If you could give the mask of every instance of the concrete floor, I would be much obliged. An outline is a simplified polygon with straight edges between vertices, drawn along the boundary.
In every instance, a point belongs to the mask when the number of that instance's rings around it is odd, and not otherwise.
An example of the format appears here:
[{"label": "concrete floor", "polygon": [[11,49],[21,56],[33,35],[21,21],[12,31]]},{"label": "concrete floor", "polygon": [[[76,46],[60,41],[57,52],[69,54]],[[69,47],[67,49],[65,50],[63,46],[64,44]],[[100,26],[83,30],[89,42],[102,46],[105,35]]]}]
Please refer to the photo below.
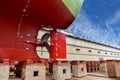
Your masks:
[{"label": "concrete floor", "polygon": [[72,80],[115,80],[117,79],[112,79],[103,77],[93,76],[87,75],[87,76],[80,78],[75,78]]},{"label": "concrete floor", "polygon": [[11,80],[22,80],[20,78],[16,78],[14,79],[8,79]]},{"label": "concrete floor", "polygon": [[[70,80],[120,80],[120,79],[114,79],[102,77],[96,76],[86,75],[88,76],[86,76],[79,78],[73,78]],[[47,79],[45,80],[52,80],[51,77],[47,77]],[[20,79],[9,79],[12,80],[22,80]]]},{"label": "concrete floor", "polygon": [[[85,76],[80,78],[76,78],[68,79],[69,80],[120,80],[120,79],[114,79],[108,78],[104,76],[101,76],[101,73],[99,77],[99,74],[93,76],[93,74],[91,75],[89,74]],[[52,76],[47,76],[47,79],[45,80],[52,80],[51,77]]]},{"label": "concrete floor", "polygon": [[[120,80],[120,78],[116,79],[115,77],[115,79],[104,77],[106,76],[102,73],[103,74],[99,73],[87,73],[89,74],[85,76],[80,78],[73,78],[69,80]],[[51,75],[47,75],[46,80],[52,80],[52,76]],[[15,78],[17,79],[9,79],[12,80],[22,80],[19,78]]]}]

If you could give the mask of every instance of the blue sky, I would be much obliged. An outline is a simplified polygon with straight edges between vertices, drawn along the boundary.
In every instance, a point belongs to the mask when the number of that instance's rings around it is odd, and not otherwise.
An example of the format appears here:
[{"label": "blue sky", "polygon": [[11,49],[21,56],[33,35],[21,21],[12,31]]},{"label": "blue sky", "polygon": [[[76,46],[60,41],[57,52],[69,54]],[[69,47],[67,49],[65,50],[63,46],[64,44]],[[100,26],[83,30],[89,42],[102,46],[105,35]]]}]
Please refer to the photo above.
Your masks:
[{"label": "blue sky", "polygon": [[84,3],[80,12],[77,18],[76,19],[67,30],[67,31],[72,33],[76,36],[82,38],[96,42],[120,48],[120,8],[119,3],[120,5],[120,0],[84,0]]}]

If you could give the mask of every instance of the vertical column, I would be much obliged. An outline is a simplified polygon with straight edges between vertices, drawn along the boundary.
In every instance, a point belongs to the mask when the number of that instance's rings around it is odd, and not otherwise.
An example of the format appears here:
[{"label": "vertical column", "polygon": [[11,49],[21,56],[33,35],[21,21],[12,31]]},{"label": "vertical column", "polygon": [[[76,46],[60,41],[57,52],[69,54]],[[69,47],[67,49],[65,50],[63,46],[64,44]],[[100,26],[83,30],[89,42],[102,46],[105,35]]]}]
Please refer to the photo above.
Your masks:
[{"label": "vertical column", "polygon": [[90,73],[93,72],[93,68],[92,61],[89,61],[90,69]]},{"label": "vertical column", "polygon": [[3,61],[4,62],[0,63],[0,80],[9,80],[9,74],[10,68],[9,63],[9,59],[3,59]]},{"label": "vertical column", "polygon": [[56,80],[64,80],[72,78],[71,77],[71,71],[70,66],[71,68],[70,63],[69,61],[57,61],[53,63],[53,79]]},{"label": "vertical column", "polygon": [[108,60],[106,61],[106,65],[107,73],[108,77],[116,77],[116,70],[115,66],[116,62],[115,60]]},{"label": "vertical column", "polygon": [[107,69],[107,61],[100,61],[100,72],[107,74],[105,75],[108,76]]},{"label": "vertical column", "polygon": [[96,61],[96,71],[99,72],[100,70],[100,61]]},{"label": "vertical column", "polygon": [[88,73],[91,72],[91,66],[90,61],[86,61],[87,71]]},{"label": "vertical column", "polygon": [[72,61],[72,72],[74,77],[81,77],[87,75],[87,72],[86,65],[85,61]]},{"label": "vertical column", "polygon": [[117,60],[115,65],[116,77],[119,77],[120,79],[120,60]]},{"label": "vertical column", "polygon": [[95,61],[91,61],[92,66],[91,69],[92,69],[91,72],[95,72]]},{"label": "vertical column", "polygon": [[116,78],[120,77],[120,61],[118,60],[107,60],[106,63],[107,73],[108,77],[116,77]]},{"label": "vertical column", "polygon": [[46,75],[45,77],[46,71],[45,64],[41,63],[34,63],[28,64],[24,63],[22,67],[22,80],[46,80]]}]

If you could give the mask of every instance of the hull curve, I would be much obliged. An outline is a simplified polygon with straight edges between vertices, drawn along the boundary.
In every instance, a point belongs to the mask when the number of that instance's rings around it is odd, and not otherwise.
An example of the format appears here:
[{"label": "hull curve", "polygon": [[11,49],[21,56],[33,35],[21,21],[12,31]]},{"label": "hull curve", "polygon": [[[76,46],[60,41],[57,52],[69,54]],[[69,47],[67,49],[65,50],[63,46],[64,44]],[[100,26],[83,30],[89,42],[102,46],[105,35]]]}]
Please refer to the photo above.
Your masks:
[{"label": "hull curve", "polygon": [[[75,17],[73,14],[65,4],[62,0],[24,0],[0,0],[0,38],[1,36],[0,43],[0,59],[2,59],[6,58],[12,60],[20,60],[20,61],[28,59],[34,59],[39,60],[39,58],[36,53],[36,46],[35,46],[25,43],[25,41],[36,42],[37,40],[37,35],[39,30],[44,27],[50,27],[58,29],[65,29],[72,23],[75,18]],[[81,0],[77,0],[79,1]],[[78,8],[77,6],[76,8]]]}]

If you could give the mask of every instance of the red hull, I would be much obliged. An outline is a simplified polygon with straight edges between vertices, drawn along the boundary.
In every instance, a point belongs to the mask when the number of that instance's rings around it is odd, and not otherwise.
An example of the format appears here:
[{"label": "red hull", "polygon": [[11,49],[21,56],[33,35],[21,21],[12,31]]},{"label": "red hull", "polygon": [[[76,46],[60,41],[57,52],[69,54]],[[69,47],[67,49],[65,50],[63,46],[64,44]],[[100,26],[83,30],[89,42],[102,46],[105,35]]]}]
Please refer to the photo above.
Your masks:
[{"label": "red hull", "polygon": [[35,42],[37,38],[36,38],[38,31],[39,30],[43,27],[48,26],[46,27],[51,27],[56,28],[63,29],[67,28],[74,19],[74,17],[71,13],[62,2],[61,0],[0,0],[0,38],[1,36],[0,43],[0,59],[5,59],[18,60],[20,61],[28,59],[35,59],[39,60],[39,58],[36,53],[35,46],[26,43],[23,41],[30,41]]}]

